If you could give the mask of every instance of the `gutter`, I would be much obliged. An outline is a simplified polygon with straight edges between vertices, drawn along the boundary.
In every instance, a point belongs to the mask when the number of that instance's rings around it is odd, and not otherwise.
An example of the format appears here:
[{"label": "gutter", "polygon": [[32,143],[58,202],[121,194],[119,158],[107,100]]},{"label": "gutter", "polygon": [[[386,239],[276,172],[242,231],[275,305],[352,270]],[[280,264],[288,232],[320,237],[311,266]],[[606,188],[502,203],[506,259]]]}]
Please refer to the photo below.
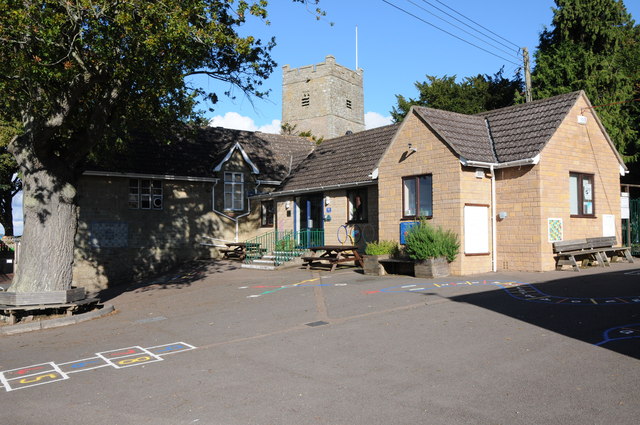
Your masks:
[{"label": "gutter", "polygon": [[81,175],[88,176],[115,177],[126,178],[160,179],[165,180],[191,181],[196,182],[210,182],[217,183],[219,178],[200,177],[168,175],[154,174],[132,173],[109,172],[97,171],[86,171]]},{"label": "gutter", "polygon": [[497,218],[496,203],[497,199],[496,192],[496,183],[495,170],[497,169],[533,165],[539,164],[540,158],[540,153],[534,157],[502,163],[493,163],[477,161],[469,161],[460,156],[460,161],[463,166],[483,168],[489,168],[491,175],[491,212],[492,216],[491,220],[492,226],[492,271],[497,273]]},{"label": "gutter", "polygon": [[344,188],[374,185],[377,183],[370,180],[366,181],[349,183],[344,183],[335,185],[323,186],[305,189],[298,189],[283,191],[276,192],[272,192],[268,194],[258,195],[251,197],[253,199],[268,199],[290,195],[294,195],[315,192],[332,190]]}]

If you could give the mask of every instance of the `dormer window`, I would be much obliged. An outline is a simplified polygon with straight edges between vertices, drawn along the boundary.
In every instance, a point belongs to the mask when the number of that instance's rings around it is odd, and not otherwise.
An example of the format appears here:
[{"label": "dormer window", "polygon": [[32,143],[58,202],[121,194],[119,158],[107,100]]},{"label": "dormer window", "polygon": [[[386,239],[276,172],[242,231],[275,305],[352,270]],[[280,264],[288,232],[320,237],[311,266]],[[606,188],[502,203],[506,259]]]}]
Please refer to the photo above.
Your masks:
[{"label": "dormer window", "polygon": [[229,172],[224,172],[224,210],[241,211],[244,209],[244,177],[243,173]]}]

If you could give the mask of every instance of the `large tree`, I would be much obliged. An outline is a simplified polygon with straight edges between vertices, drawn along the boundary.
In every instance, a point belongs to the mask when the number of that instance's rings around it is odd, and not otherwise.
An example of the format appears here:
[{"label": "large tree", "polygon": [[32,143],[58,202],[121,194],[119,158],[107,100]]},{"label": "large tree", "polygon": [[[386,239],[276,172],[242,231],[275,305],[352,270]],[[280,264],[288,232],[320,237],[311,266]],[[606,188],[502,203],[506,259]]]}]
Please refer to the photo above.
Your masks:
[{"label": "large tree", "polygon": [[473,114],[514,104],[515,95],[523,89],[521,78],[517,75],[512,79],[504,77],[502,69],[493,75],[485,75],[479,74],[473,77],[465,77],[460,82],[456,82],[456,76],[447,76],[441,77],[426,75],[427,80],[423,82],[416,82],[415,86],[418,91],[418,97],[406,99],[403,95],[396,95],[397,105],[393,107],[391,114],[394,121],[399,122],[405,117],[412,105],[425,106],[433,108],[468,114]]},{"label": "large tree", "polygon": [[640,122],[638,118],[639,105],[632,100],[640,97],[640,62],[640,32],[621,0],[555,0],[556,6],[551,26],[541,33],[539,46],[535,55],[536,65],[532,75],[534,98],[542,98],[577,90],[584,90],[592,102],[619,151],[628,160],[635,160],[638,155]]},{"label": "large tree", "polygon": [[[275,65],[270,55],[275,40],[264,42],[249,35],[240,35],[240,27],[249,19],[267,20],[267,0],[22,0],[0,0],[0,104],[9,105],[1,112],[4,121],[20,120],[20,133],[8,145],[19,166],[23,183],[24,230],[21,249],[21,261],[10,290],[20,292],[65,290],[71,286],[74,242],[77,226],[76,183],[88,155],[125,139],[128,128],[141,120],[158,125],[169,125],[195,117],[196,97],[205,96],[214,103],[217,99],[217,93],[205,93],[189,86],[184,77],[201,74],[220,82],[222,92],[228,94],[234,86],[250,96],[263,96],[259,89],[262,80],[269,76]],[[296,2],[316,5],[319,0],[292,0]]]}]

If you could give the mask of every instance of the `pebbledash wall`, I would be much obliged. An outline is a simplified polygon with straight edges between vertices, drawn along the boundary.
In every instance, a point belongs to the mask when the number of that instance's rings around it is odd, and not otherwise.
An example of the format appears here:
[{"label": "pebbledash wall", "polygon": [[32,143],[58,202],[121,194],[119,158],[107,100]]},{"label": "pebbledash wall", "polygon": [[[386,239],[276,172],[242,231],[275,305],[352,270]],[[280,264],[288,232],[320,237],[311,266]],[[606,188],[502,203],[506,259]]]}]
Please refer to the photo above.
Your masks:
[{"label": "pebbledash wall", "polygon": [[[88,291],[101,291],[114,283],[119,284],[164,271],[184,261],[200,258],[219,257],[217,249],[200,244],[213,242],[206,236],[233,241],[236,236],[236,223],[232,218],[237,219],[240,241],[274,229],[260,227],[260,202],[252,202],[248,206],[246,198],[244,211],[232,212],[223,210],[223,181],[192,181],[176,179],[151,179],[162,182],[162,209],[131,209],[128,204],[130,177],[84,175],[78,184],[79,226],[76,240],[73,285],[85,287]],[[236,152],[230,161],[225,163],[220,175],[226,170],[243,171],[245,178],[245,191],[256,191],[256,179]],[[217,210],[229,217],[214,212],[214,202]],[[250,215],[238,217],[248,212],[250,206]],[[215,196],[211,195],[215,186]]]},{"label": "pebbledash wall", "polygon": [[[598,119],[584,97],[580,96],[555,133],[542,151],[540,161],[537,165],[510,169],[497,170],[497,210],[507,212],[507,218],[497,223],[498,239],[498,267],[502,269],[543,271],[554,269],[555,265],[549,231],[549,218],[561,224],[562,238],[566,240],[604,235],[603,222],[608,215],[615,224],[615,235],[619,244],[621,240],[620,217],[620,163],[604,132]],[[585,173],[594,175],[594,217],[572,217],[570,213],[570,199],[569,176],[571,172]],[[580,124],[577,119],[579,115],[587,117],[587,124]]]},{"label": "pebbledash wall", "polygon": [[363,70],[359,69],[354,71],[337,64],[334,57],[329,54],[322,63],[292,69],[287,65],[283,66],[282,101],[282,122],[297,126],[296,132],[310,131],[314,136],[327,139],[345,135],[349,131],[354,133],[364,130],[364,111]]}]

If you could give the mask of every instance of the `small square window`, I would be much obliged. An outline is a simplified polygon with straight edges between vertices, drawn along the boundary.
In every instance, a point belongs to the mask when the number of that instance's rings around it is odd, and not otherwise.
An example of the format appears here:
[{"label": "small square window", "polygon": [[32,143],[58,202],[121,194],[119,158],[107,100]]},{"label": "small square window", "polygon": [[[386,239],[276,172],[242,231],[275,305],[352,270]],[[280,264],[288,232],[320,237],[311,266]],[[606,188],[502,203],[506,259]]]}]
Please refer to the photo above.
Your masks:
[{"label": "small square window", "polygon": [[274,201],[262,201],[261,204],[261,227],[273,227],[274,223],[274,218],[275,214],[274,213],[275,209],[274,205]]},{"label": "small square window", "polygon": [[353,223],[363,223],[368,221],[368,204],[367,200],[368,194],[367,189],[360,189],[356,190],[347,191],[348,205],[348,222]]},{"label": "small square window", "polygon": [[571,216],[582,217],[595,217],[594,181],[594,177],[592,174],[576,173],[570,173],[569,181],[570,197],[570,212]]},{"label": "small square window", "polygon": [[432,187],[432,175],[423,175],[421,176],[406,177],[402,179],[403,183],[403,217],[409,218],[426,217],[431,217],[433,214]]}]

